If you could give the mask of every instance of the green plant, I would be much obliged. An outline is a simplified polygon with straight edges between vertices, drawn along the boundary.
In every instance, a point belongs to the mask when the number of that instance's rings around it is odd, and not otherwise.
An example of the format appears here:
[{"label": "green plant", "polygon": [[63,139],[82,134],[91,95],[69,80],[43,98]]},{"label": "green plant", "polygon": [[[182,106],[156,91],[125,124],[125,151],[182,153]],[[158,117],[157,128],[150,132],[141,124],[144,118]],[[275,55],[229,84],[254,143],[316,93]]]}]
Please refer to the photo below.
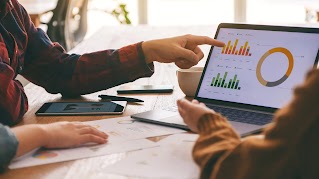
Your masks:
[{"label": "green plant", "polygon": [[111,16],[112,15],[122,24],[131,24],[131,21],[128,16],[129,13],[126,8],[126,4],[120,3],[117,8],[116,8],[111,12]]},{"label": "green plant", "polygon": [[[121,0],[112,0],[115,1],[117,5],[116,6],[114,9],[109,9],[107,10],[103,8],[98,7],[94,7],[89,10],[101,11],[107,13],[116,18],[117,21],[121,24],[132,24],[131,21],[129,17],[129,11],[127,10],[127,6],[126,4],[121,2]],[[99,1],[99,3],[103,3],[103,1]],[[92,0],[90,1],[94,1],[96,0]]]}]

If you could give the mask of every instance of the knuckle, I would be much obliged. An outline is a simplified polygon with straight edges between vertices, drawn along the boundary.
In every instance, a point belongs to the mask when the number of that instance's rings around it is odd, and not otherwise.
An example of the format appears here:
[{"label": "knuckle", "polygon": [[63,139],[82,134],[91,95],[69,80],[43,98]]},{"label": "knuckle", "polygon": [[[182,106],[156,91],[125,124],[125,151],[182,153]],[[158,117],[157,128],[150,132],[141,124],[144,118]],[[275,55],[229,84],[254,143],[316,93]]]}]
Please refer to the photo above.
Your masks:
[{"label": "knuckle", "polygon": [[192,37],[192,35],[191,34],[187,34],[183,36],[188,39]]},{"label": "knuckle", "polygon": [[74,124],[69,122],[64,122],[63,125],[69,128],[74,127]]},{"label": "knuckle", "polygon": [[88,138],[90,138],[88,139],[92,141],[96,138],[95,137],[93,134],[89,134]]},{"label": "knuckle", "polygon": [[66,129],[72,128],[72,124],[71,124],[68,122],[61,122],[60,125],[62,128],[68,128]]},{"label": "knuckle", "polygon": [[92,134],[93,132],[94,134],[94,132],[93,128],[89,127],[88,130],[88,132]]},{"label": "knuckle", "polygon": [[68,125],[69,123],[70,122],[63,121],[64,122],[59,122],[55,124]]}]

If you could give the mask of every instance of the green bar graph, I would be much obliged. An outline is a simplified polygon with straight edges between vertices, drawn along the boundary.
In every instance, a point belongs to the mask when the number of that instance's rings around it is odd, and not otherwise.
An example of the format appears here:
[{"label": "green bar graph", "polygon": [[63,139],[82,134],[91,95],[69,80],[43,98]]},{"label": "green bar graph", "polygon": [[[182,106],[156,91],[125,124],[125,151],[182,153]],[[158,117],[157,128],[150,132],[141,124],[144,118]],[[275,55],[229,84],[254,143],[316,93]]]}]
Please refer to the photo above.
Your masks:
[{"label": "green bar graph", "polygon": [[[239,81],[238,77],[236,73],[233,78],[228,80],[227,78],[228,74],[228,72],[225,72],[222,76],[221,73],[218,73],[217,76],[213,77],[212,81],[211,86],[215,87],[231,89],[237,90],[241,90],[241,87],[239,85],[240,79]],[[227,80],[228,82],[228,83],[226,82]]]},{"label": "green bar graph", "polygon": [[225,80],[227,76],[228,72],[225,72],[222,82],[222,88],[224,86]]},{"label": "green bar graph", "polygon": [[217,85],[219,80],[220,74],[219,72],[216,78],[217,79],[214,84],[215,88]]},{"label": "green bar graph", "polygon": [[235,89],[238,89],[239,80],[238,79],[235,85]]},{"label": "green bar graph", "polygon": [[216,78],[214,77],[212,81],[211,86],[213,86]]},{"label": "green bar graph", "polygon": [[235,74],[234,79],[232,83],[231,88],[234,89],[235,83],[237,79],[237,74],[236,76]]},{"label": "green bar graph", "polygon": [[218,87],[221,87],[222,85],[222,78],[219,79]]},{"label": "green bar graph", "polygon": [[232,80],[230,78],[228,85],[227,89],[228,88],[231,88],[232,82]]}]

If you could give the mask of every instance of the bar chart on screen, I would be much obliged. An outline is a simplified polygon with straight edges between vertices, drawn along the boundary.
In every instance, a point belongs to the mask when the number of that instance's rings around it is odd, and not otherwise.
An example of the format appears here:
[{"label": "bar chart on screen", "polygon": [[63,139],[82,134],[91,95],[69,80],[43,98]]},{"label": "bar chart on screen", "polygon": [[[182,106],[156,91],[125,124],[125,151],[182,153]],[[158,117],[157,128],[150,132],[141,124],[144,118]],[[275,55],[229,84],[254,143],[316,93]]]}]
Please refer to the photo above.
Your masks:
[{"label": "bar chart on screen", "polygon": [[239,39],[236,39],[234,43],[233,44],[232,40],[229,40],[226,46],[224,46],[222,50],[222,54],[229,55],[247,56],[252,56],[252,52],[251,54],[250,51],[251,48],[248,41],[245,41],[242,46],[239,45],[240,41]]},{"label": "bar chart on screen", "polygon": [[[198,92],[198,96],[203,98],[221,100],[255,105],[268,106],[275,108],[279,108],[285,105],[288,99],[291,99],[293,90],[295,86],[303,82],[306,72],[316,64],[319,54],[318,50],[319,46],[313,44],[317,44],[319,36],[307,33],[302,34],[293,32],[269,31],[265,30],[227,29],[220,29],[217,39],[223,41],[226,45],[222,48],[214,48],[213,50],[202,79],[202,83]],[[296,38],[303,42],[307,39],[307,44],[298,44]]]},{"label": "bar chart on screen", "polygon": [[217,74],[217,76],[213,77],[211,84],[212,87],[226,88],[229,89],[239,90],[242,88],[239,85],[239,80],[237,74],[235,74],[233,78],[228,80],[227,78],[228,74],[228,72],[226,72],[222,75],[222,77],[220,73]]}]

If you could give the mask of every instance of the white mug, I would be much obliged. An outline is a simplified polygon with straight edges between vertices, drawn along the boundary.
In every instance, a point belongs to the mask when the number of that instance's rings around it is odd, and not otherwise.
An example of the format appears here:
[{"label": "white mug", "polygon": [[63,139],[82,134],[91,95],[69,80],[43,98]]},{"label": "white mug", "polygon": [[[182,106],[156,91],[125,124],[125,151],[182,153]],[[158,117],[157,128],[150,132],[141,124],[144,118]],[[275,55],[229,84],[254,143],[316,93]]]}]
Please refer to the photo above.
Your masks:
[{"label": "white mug", "polygon": [[186,96],[195,96],[196,91],[201,77],[203,71],[203,67],[193,67],[189,69],[178,69],[176,72],[178,80],[179,86],[183,92]]}]

